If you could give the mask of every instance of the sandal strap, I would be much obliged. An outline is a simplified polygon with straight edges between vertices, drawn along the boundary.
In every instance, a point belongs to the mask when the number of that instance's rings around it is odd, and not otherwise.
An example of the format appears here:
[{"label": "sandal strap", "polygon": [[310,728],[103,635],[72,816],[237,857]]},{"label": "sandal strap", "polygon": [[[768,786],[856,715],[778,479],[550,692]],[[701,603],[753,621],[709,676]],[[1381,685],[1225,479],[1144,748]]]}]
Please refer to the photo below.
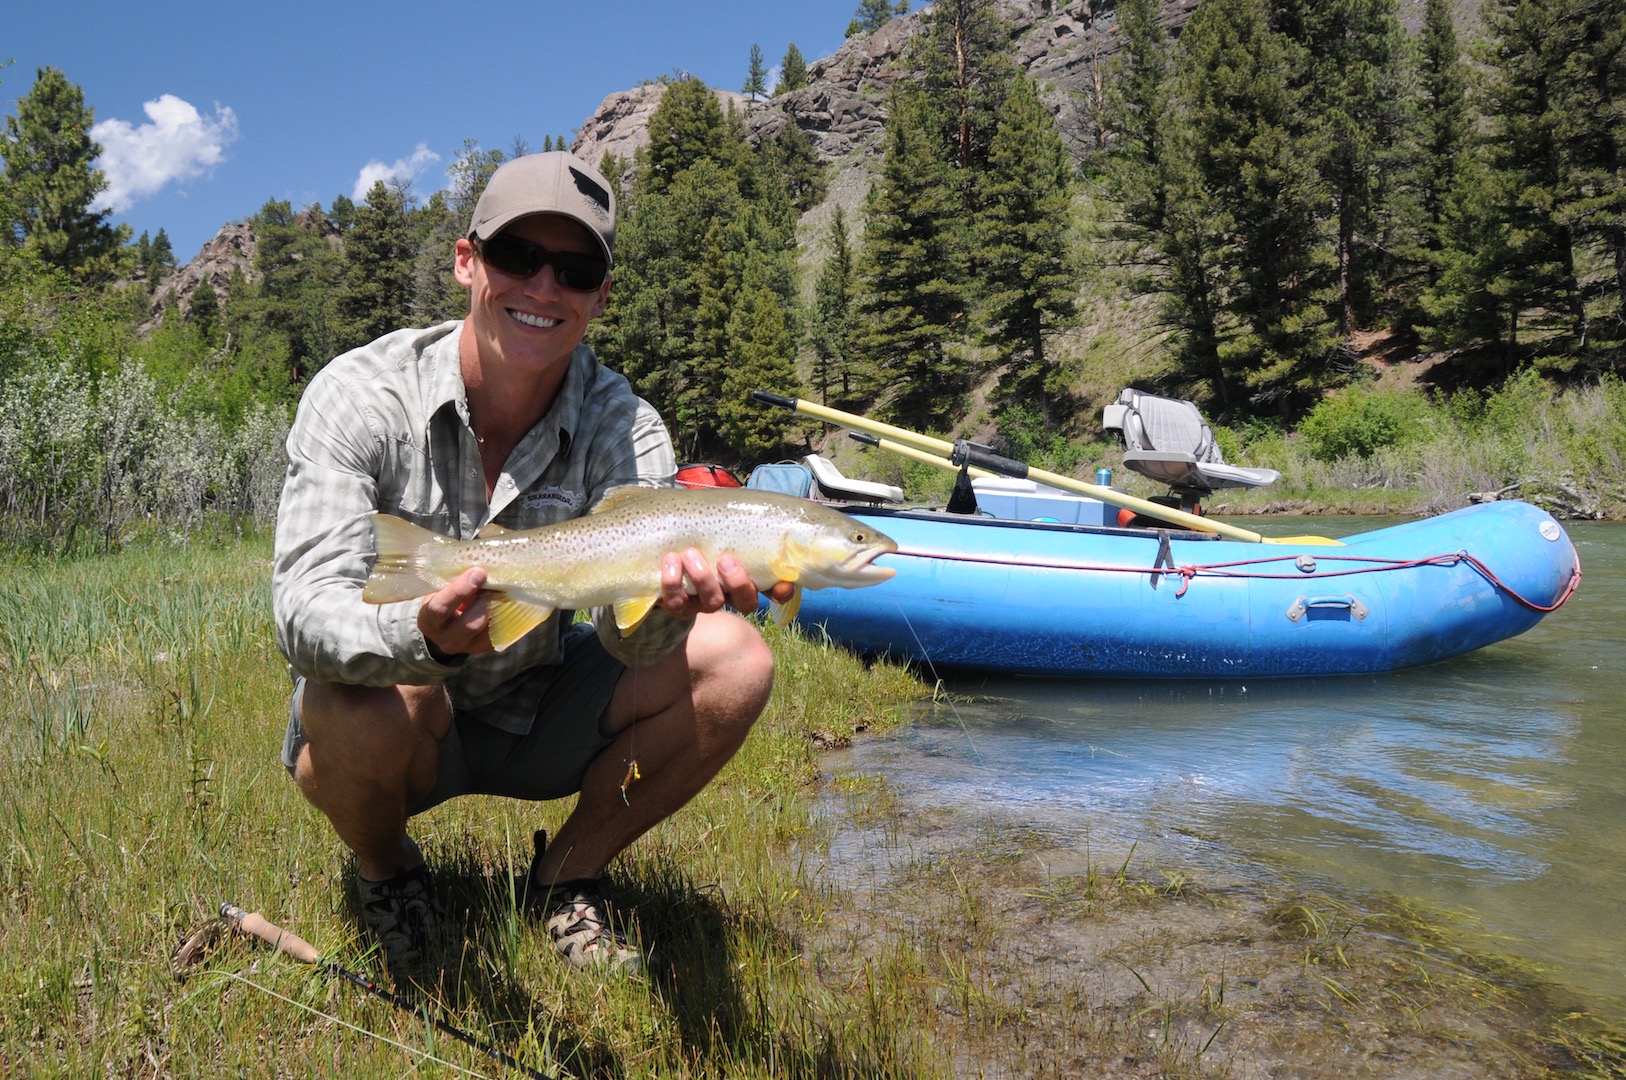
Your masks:
[{"label": "sandal strap", "polygon": [[573,968],[582,969],[602,965],[623,973],[635,974],[643,970],[643,956],[614,925],[602,893],[601,878],[570,879],[540,886],[537,870],[546,844],[545,832],[538,830],[534,837],[536,849],[527,884],[542,889],[537,899],[545,920],[545,925],[557,951]]}]

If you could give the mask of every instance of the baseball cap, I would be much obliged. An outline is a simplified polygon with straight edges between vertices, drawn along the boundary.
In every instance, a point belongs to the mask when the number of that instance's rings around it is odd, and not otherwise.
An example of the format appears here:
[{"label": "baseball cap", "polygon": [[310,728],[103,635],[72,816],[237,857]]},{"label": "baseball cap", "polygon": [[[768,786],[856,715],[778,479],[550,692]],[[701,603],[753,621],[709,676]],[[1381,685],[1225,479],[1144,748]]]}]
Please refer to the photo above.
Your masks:
[{"label": "baseball cap", "polygon": [[468,233],[484,242],[521,217],[544,213],[559,214],[581,223],[600,242],[607,264],[612,264],[615,227],[615,204],[610,185],[597,170],[567,151],[550,151],[511,159],[495,170],[475,206]]}]

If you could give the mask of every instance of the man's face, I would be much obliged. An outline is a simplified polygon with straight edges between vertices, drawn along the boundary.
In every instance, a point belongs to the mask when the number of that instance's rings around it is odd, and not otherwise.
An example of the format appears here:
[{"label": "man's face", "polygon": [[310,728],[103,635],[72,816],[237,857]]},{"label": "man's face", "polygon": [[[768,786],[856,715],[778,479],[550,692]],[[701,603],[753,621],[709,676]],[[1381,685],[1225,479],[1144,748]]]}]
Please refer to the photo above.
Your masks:
[{"label": "man's face", "polygon": [[[495,363],[522,368],[544,368],[564,363],[583,338],[589,321],[604,311],[611,283],[607,276],[600,287],[590,292],[560,286],[556,269],[548,264],[530,278],[514,277],[488,264],[466,237],[457,241],[455,275],[459,283],[470,288],[469,314],[483,363]],[[552,252],[569,252],[597,256],[602,253],[591,233],[583,225],[562,216],[543,214],[522,218],[508,225],[501,233],[530,241]]]}]

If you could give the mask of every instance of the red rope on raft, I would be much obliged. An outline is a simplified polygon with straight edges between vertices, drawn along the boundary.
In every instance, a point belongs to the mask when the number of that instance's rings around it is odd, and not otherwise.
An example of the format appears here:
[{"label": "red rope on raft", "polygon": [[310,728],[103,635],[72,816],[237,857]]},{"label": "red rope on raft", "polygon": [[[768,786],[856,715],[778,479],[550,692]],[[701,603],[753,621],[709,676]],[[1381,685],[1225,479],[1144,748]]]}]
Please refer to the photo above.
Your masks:
[{"label": "red rope on raft", "polygon": [[1316,554],[1316,562],[1358,562],[1366,565],[1339,570],[1283,573],[1236,572],[1240,568],[1297,560],[1298,554],[1202,565],[1198,564],[1147,568],[989,555],[972,555],[924,550],[899,549],[896,554],[913,557],[982,564],[1031,567],[1045,569],[1110,572],[1152,575],[1167,574],[1180,576],[1182,580],[1175,596],[1183,596],[1192,581],[1200,575],[1246,579],[1279,580],[1311,580],[1431,566],[1449,567],[1465,561],[1497,588],[1525,607],[1544,613],[1554,611],[1568,600],[1580,583],[1581,571],[1577,560],[1564,591],[1552,605],[1537,604],[1512,589],[1478,558],[1466,552],[1449,553],[1406,560]]}]

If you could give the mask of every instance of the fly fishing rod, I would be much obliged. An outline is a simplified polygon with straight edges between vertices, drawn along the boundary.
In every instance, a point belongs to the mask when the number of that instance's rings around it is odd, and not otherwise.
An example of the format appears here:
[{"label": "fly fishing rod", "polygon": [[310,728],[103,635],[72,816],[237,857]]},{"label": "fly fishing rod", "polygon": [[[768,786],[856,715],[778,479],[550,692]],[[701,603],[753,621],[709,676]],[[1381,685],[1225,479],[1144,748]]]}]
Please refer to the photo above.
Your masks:
[{"label": "fly fishing rod", "polygon": [[379,985],[371,979],[331,961],[323,959],[314,946],[300,937],[272,923],[257,912],[246,912],[229,901],[221,905],[219,913],[239,931],[257,938],[297,961],[317,966],[328,973],[351,983],[401,1010],[427,1022],[436,1029],[487,1055],[507,1067],[539,1080],[552,1080],[558,1074],[542,1072],[525,1065],[493,1045],[483,1042],[428,1010]]}]

